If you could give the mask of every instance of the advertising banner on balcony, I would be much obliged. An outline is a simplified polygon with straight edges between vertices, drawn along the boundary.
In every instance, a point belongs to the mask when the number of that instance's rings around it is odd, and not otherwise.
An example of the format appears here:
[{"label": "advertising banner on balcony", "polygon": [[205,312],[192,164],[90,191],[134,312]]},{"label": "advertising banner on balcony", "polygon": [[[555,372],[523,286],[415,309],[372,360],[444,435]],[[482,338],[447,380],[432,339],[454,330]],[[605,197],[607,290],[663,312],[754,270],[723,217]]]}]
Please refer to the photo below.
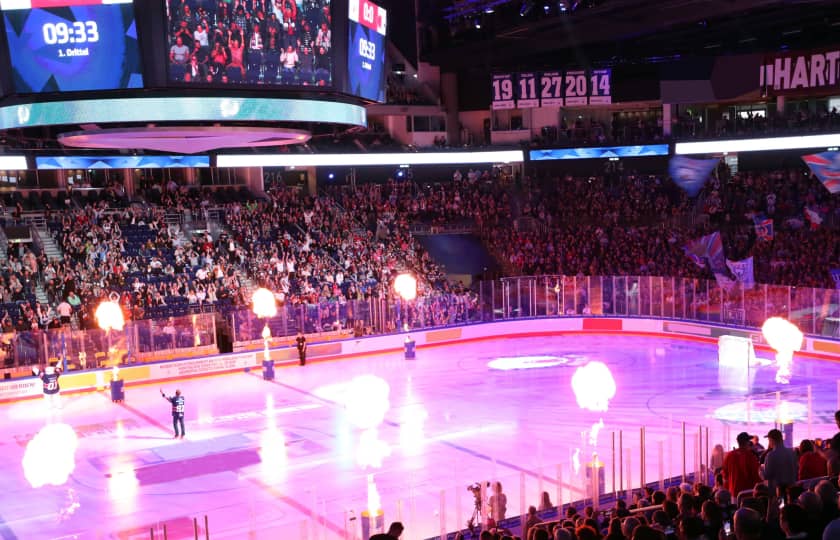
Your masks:
[{"label": "advertising banner on balcony", "polygon": [[818,178],[829,192],[833,194],[840,193],[840,152],[834,151],[829,151],[816,154],[802,156],[803,161],[807,164],[812,173]]},{"label": "advertising banner on balcony", "polygon": [[827,49],[822,49],[809,52],[789,52],[768,55],[764,57],[759,73],[761,90],[767,95],[792,95],[824,91],[836,92],[840,86],[840,48],[834,47]]}]

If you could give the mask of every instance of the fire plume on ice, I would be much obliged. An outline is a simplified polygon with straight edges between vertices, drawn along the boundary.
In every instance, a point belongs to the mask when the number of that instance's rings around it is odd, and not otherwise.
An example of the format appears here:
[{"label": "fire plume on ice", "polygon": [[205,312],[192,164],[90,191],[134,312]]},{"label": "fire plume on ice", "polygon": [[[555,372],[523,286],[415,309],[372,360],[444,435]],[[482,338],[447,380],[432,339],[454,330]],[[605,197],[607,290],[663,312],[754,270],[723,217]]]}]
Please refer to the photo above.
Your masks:
[{"label": "fire plume on ice", "polygon": [[66,483],[75,468],[75,452],[78,446],[78,439],[73,429],[68,424],[57,423],[44,426],[27,445],[22,462],[25,476],[32,487],[37,488],[47,485],[61,486]]},{"label": "fire plume on ice", "polygon": [[804,336],[796,325],[780,317],[771,317],[765,321],[762,327],[762,333],[765,340],[776,352],[777,373],[775,379],[778,384],[788,384],[792,375],[793,357],[794,352],[801,350]]},{"label": "fire plume on ice", "polygon": [[608,410],[609,402],[616,394],[617,387],[610,370],[606,365],[598,361],[592,361],[583,366],[576,369],[571,382],[578,406],[583,409],[595,412],[604,412]]}]

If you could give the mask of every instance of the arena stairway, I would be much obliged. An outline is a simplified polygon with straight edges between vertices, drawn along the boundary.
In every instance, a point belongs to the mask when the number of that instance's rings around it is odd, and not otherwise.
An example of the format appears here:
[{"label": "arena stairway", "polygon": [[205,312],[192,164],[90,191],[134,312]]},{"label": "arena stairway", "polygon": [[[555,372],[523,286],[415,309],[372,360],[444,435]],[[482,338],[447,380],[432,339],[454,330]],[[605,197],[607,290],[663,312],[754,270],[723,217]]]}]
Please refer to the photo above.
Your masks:
[{"label": "arena stairway", "polygon": [[63,252],[53,238],[48,228],[32,227],[38,236],[44,253],[47,256],[48,260],[61,260],[63,257]]},{"label": "arena stairway", "polygon": [[[44,221],[43,226],[33,226],[32,229],[37,236],[41,247],[48,260],[63,260],[63,252],[53,238],[50,230]],[[44,304],[49,304],[49,299],[40,280],[36,283],[35,290],[35,295],[38,302]]]}]

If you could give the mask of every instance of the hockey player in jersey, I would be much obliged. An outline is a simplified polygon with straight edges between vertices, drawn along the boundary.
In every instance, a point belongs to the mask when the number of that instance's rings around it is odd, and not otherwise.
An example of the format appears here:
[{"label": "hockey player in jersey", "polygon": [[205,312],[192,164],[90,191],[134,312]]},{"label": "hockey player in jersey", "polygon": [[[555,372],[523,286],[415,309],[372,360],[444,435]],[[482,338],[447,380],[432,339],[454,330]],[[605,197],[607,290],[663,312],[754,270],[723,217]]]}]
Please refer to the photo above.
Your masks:
[{"label": "hockey player in jersey", "polygon": [[[174,396],[166,396],[161,388],[161,394],[166,400],[170,402],[172,415],[174,432],[175,432],[174,438],[179,438],[183,439],[185,435],[184,419],[185,399],[179,390],[176,391]],[[179,431],[179,425],[180,427],[180,434]]]},{"label": "hockey player in jersey", "polygon": [[41,379],[43,386],[43,392],[45,400],[49,407],[56,408],[61,408],[59,378],[61,371],[59,367],[48,366],[41,372],[38,367],[33,368],[33,374]]}]

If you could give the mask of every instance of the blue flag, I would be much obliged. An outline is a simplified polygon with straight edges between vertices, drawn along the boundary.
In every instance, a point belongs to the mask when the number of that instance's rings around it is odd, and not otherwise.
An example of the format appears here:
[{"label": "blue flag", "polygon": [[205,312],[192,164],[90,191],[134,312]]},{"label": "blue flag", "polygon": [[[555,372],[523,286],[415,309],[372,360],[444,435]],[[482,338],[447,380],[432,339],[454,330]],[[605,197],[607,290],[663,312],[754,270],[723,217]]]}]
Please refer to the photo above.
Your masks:
[{"label": "blue flag", "polygon": [[840,193],[840,152],[834,151],[820,153],[802,156],[803,161],[807,164],[812,173],[820,180],[829,192],[833,194]]},{"label": "blue flag", "polygon": [[706,181],[717,166],[719,162],[716,158],[700,160],[693,159],[682,156],[675,156],[670,160],[669,167],[669,173],[675,183],[681,188],[691,197],[696,197],[704,185]]}]

